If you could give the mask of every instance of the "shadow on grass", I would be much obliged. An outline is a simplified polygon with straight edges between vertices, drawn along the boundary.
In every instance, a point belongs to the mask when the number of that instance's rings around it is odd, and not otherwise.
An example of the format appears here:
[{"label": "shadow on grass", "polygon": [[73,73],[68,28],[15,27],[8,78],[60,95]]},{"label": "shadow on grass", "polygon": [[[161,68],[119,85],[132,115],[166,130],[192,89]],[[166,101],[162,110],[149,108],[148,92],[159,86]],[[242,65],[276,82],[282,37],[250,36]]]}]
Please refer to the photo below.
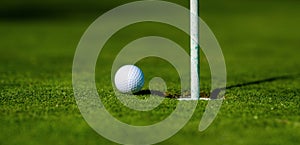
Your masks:
[{"label": "shadow on grass", "polygon": [[[230,86],[228,86],[225,88],[219,88],[214,90],[210,95],[206,93],[202,92],[200,93],[200,97],[203,98],[205,98],[218,99],[218,95],[219,95],[221,91],[225,91],[226,89],[230,89],[243,87],[253,85],[259,84],[276,81],[281,80],[295,79],[295,78],[300,76],[300,74],[296,74],[294,75],[288,75],[284,76],[274,77],[269,78],[255,81],[238,84]],[[176,99],[182,97],[179,95],[173,95],[171,94],[158,91],[148,90],[143,90],[134,94],[135,95],[154,95],[167,98],[171,98]],[[189,96],[188,94],[187,96]]]},{"label": "shadow on grass", "polygon": [[296,74],[294,75],[289,75],[274,77],[269,78],[255,81],[243,83],[230,86],[228,86],[225,88],[219,88],[214,90],[211,94],[212,98],[210,99],[217,99],[218,95],[220,92],[225,90],[228,89],[238,88],[252,85],[260,84],[270,82],[281,80],[284,80],[293,79],[297,77],[299,77],[300,74]]}]

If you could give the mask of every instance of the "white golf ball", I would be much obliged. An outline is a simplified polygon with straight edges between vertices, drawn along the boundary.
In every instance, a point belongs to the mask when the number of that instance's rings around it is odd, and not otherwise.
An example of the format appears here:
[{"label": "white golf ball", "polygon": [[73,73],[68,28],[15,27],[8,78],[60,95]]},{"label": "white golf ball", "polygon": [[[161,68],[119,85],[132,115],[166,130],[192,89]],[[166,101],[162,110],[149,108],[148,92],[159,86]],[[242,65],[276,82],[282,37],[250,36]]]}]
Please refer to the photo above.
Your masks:
[{"label": "white golf ball", "polygon": [[142,71],[137,67],[133,65],[127,65],[123,66],[116,72],[115,77],[114,79],[116,88],[122,93],[135,93],[141,90],[144,84],[144,75]]}]

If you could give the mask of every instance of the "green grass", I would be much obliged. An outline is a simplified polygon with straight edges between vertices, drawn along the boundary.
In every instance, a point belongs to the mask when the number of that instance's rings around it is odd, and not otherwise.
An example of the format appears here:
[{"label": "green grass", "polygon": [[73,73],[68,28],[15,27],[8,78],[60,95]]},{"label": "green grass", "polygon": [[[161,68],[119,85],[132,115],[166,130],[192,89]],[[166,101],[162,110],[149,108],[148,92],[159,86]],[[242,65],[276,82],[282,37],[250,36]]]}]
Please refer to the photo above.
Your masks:
[{"label": "green grass", "polygon": [[[210,127],[204,132],[198,132],[198,126],[207,102],[200,101],[194,115],[187,125],[174,136],[159,144],[233,144],[294,145],[300,141],[300,95],[299,46],[300,31],[298,27],[300,6],[298,1],[232,1],[224,2],[215,0],[213,1],[202,1],[201,10],[201,16],[208,24],[214,32],[222,47],[226,62],[229,86],[276,77],[290,76],[284,79],[227,89],[226,98],[216,119]],[[81,36],[99,13],[95,11],[90,11],[77,17],[37,19],[0,19],[0,129],[0,144],[114,144],[99,135],[89,127],[82,117],[77,107],[73,93],[72,82],[72,63],[75,50]],[[97,63],[96,76],[98,91],[109,111],[121,121],[135,125],[151,124],[160,121],[169,115],[176,105],[176,101],[172,99],[166,99],[161,106],[150,112],[143,112],[133,111],[123,106],[117,101],[112,92],[110,69],[113,58],[120,48],[127,43],[141,36],[156,35],[167,37],[180,43],[188,51],[188,37],[180,31],[161,24],[153,23],[143,23],[130,26],[118,32],[107,44]],[[166,61],[150,58],[137,63],[145,71],[147,83],[152,77],[161,75],[167,81],[169,94],[177,94],[179,89],[177,72]],[[202,56],[201,67],[201,89],[206,93],[210,91],[210,76],[207,61]],[[104,10],[109,9],[108,5],[118,5],[114,4],[106,4]],[[187,6],[189,2],[181,4]],[[134,31],[142,33],[130,33]]]}]

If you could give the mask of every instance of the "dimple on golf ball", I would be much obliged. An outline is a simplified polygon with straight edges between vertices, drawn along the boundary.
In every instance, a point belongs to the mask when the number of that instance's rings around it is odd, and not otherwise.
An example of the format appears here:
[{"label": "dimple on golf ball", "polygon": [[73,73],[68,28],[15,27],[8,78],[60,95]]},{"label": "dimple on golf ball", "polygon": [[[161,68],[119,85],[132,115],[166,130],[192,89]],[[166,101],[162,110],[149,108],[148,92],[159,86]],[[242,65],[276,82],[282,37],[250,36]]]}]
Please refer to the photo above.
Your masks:
[{"label": "dimple on golf ball", "polygon": [[118,70],[115,75],[114,82],[115,82],[115,86],[119,92],[124,93],[135,93],[141,90],[144,84],[144,75],[141,69],[133,65],[125,65],[118,69]]}]

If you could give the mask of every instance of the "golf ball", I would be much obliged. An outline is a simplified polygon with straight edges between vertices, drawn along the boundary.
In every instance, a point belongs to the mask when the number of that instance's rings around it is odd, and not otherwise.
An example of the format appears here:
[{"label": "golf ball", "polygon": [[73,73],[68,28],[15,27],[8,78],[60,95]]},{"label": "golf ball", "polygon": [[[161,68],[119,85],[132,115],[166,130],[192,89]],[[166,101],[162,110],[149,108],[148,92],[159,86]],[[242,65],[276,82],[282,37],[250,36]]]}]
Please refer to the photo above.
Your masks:
[{"label": "golf ball", "polygon": [[133,65],[125,65],[118,69],[118,71],[116,72],[114,80],[116,88],[122,93],[135,93],[139,91],[140,91],[144,84],[144,75],[141,69]]}]

